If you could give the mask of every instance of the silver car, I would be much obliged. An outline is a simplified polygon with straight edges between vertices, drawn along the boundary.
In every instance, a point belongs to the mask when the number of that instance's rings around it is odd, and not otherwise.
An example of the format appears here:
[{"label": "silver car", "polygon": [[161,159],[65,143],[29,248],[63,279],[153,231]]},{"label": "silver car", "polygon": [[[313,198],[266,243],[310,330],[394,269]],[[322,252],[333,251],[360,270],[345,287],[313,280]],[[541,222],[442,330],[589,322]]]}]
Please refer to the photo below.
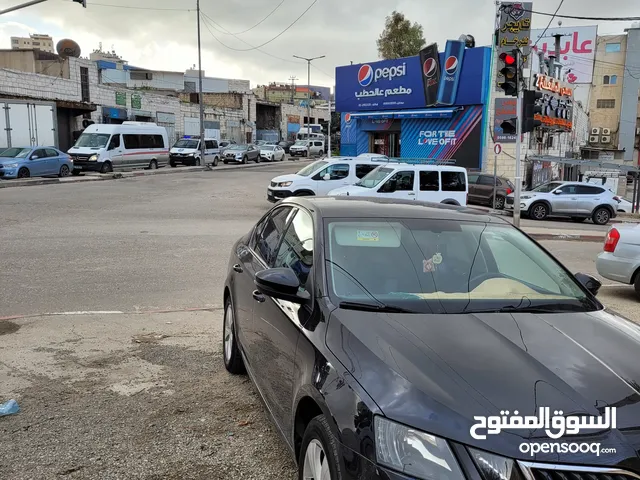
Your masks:
[{"label": "silver car", "polygon": [[[611,191],[597,185],[581,182],[571,182],[555,181],[541,185],[530,191],[521,192],[520,207],[523,214],[535,220],[542,220],[550,216],[560,216],[569,217],[576,222],[582,222],[588,218],[598,225],[606,225],[612,218],[616,218],[620,199]],[[514,205],[514,193],[506,197],[505,211],[513,211]]]},{"label": "silver car", "polygon": [[601,276],[610,280],[629,285],[634,285],[636,293],[640,296],[640,224],[620,224],[611,228],[607,234],[603,251],[598,256],[596,262],[596,267],[598,272]]}]

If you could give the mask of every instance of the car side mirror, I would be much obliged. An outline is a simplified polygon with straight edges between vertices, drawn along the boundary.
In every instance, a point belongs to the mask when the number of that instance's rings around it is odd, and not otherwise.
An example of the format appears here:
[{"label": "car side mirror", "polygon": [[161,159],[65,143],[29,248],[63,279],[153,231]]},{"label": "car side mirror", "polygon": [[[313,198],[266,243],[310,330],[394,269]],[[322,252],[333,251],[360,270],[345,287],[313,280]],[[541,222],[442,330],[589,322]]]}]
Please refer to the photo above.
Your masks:
[{"label": "car side mirror", "polygon": [[261,271],[257,273],[254,282],[259,292],[267,296],[286,301],[299,304],[306,304],[310,298],[309,292],[299,292],[300,282],[294,271],[290,268],[272,268]]},{"label": "car side mirror", "polygon": [[31,156],[30,159],[30,160],[34,160],[40,158],[38,155],[35,154]]},{"label": "car side mirror", "polygon": [[553,194],[558,195],[562,194],[563,192],[560,188],[559,190],[555,190],[553,193]]},{"label": "car side mirror", "polygon": [[600,281],[594,277],[590,275],[581,273],[576,273],[575,276],[576,280],[582,284],[587,290],[595,296],[597,295],[602,285]]},{"label": "car side mirror", "polygon": [[331,180],[331,175],[328,173],[326,174],[321,178],[326,181]]},{"label": "car side mirror", "polygon": [[397,181],[395,180],[391,180],[383,186],[380,190],[381,192],[386,193],[392,193],[396,191],[397,189]]}]

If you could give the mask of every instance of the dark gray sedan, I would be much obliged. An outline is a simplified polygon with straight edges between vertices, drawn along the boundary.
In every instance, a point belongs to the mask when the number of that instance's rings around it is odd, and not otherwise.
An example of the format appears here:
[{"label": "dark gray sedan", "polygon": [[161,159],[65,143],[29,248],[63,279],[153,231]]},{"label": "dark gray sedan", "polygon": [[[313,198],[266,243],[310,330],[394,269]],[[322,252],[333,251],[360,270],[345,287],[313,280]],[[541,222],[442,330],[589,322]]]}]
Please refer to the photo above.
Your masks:
[{"label": "dark gray sedan", "polygon": [[259,148],[252,144],[239,144],[230,146],[224,152],[223,157],[223,161],[226,165],[230,162],[239,162],[245,164],[252,160],[259,164],[260,158],[260,152]]}]

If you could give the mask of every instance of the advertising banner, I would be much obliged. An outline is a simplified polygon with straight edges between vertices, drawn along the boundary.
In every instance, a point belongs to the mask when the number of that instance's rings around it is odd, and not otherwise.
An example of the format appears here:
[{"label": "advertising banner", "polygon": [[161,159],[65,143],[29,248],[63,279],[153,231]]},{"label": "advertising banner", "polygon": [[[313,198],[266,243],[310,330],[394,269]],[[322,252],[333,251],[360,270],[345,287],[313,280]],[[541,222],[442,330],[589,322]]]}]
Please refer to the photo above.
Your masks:
[{"label": "advertising banner", "polygon": [[420,51],[419,55],[422,68],[423,85],[425,94],[426,106],[430,107],[437,105],[437,99],[441,73],[437,43],[434,43],[429,45]]},{"label": "advertising banner", "polygon": [[502,122],[517,116],[517,99],[512,97],[507,98],[495,98],[495,110],[493,130],[494,141],[501,143],[516,143],[516,135],[505,134],[501,127]]},{"label": "advertising banner", "polygon": [[557,130],[568,131],[572,131],[573,97],[573,89],[565,84],[554,78],[539,74],[534,76],[534,88],[544,95],[537,103],[542,107],[542,114],[536,115],[535,118],[541,121],[543,127],[548,127]]},{"label": "advertising banner", "polygon": [[449,40],[446,44],[445,59],[443,66],[443,71],[441,76],[437,99],[438,105],[455,106],[460,79],[465,51],[465,43],[461,41],[453,41]]},{"label": "advertising banner", "polygon": [[[523,54],[525,63],[527,62],[530,54],[531,38],[531,12],[533,4],[530,2],[504,2],[501,4],[500,17],[500,21],[497,36],[496,66],[499,64],[499,55],[505,52],[511,52],[514,48],[519,48]],[[497,71],[495,87],[496,91],[501,91],[499,84],[504,82],[504,76]]]},{"label": "advertising banner", "polygon": [[[551,28],[546,31],[539,29],[531,30],[531,39],[532,45],[537,44],[532,53],[544,52],[546,58],[554,54],[555,42],[553,35],[559,34],[563,35],[561,39],[559,61],[562,63],[567,82],[571,84],[592,84],[596,46],[597,26],[581,26],[579,27],[565,27]],[[539,59],[537,55],[530,55],[530,64],[533,72],[540,72]],[[540,38],[544,34],[544,38]]]}]

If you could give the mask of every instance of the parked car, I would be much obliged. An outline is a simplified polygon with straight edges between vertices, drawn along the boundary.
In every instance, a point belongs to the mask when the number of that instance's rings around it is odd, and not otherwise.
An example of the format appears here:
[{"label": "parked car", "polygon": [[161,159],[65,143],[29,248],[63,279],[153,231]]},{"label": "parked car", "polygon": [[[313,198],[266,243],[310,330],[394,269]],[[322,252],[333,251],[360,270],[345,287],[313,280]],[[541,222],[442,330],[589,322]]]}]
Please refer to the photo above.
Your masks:
[{"label": "parked car", "polygon": [[260,148],[260,159],[267,161],[283,161],[285,156],[284,150],[280,146],[274,145],[262,145]]},{"label": "parked car", "polygon": [[[473,204],[494,206],[494,177],[489,175],[477,174],[468,174],[469,190],[469,203]],[[503,177],[495,177],[496,195],[495,208],[500,211],[504,208],[507,196],[514,192],[515,188],[511,181]]]},{"label": "parked car", "polygon": [[196,138],[185,137],[177,141],[175,145],[171,148],[169,155],[170,159],[170,166],[175,168],[179,164],[190,166],[198,166],[202,164],[207,164],[217,166],[220,158],[220,151],[217,140],[213,139],[205,139],[205,161],[201,163],[201,149],[200,140]]},{"label": "parked car", "polygon": [[256,146],[262,146],[267,144],[268,142],[265,140],[257,140],[255,143]]},{"label": "parked car", "polygon": [[299,156],[303,157],[308,156],[322,155],[324,152],[324,140],[298,140],[289,148],[289,153],[292,157]]},{"label": "parked car", "polygon": [[259,164],[260,158],[260,152],[259,148],[252,144],[234,144],[227,148],[223,156],[223,162],[226,164],[230,162],[240,162],[245,164],[249,161],[254,161]]},{"label": "parked car", "polygon": [[634,285],[635,290],[640,298],[640,224],[619,224],[609,230],[606,237],[603,250],[598,256],[596,262],[596,269],[601,276],[610,280],[629,285]]},{"label": "parked car", "polygon": [[226,149],[233,145],[235,145],[237,142],[233,140],[222,140],[219,142],[220,154],[222,155]]},{"label": "parked car", "polygon": [[285,153],[289,154],[290,153],[289,151],[290,147],[296,142],[288,141],[282,141],[277,144],[284,149]]},{"label": "parked car", "polygon": [[347,196],[374,197],[392,199],[398,199],[466,206],[468,193],[467,172],[465,168],[449,166],[407,164],[394,160],[373,170],[358,182],[353,185],[337,188],[329,192],[328,196]]},{"label": "parked car", "polygon": [[[616,217],[619,197],[603,187],[581,182],[570,182],[554,181],[539,186],[530,191],[521,192],[521,212],[534,220],[542,220],[550,216],[560,216],[569,217],[576,222],[581,222],[590,217],[596,225],[606,225],[611,219]],[[513,210],[514,193],[508,195],[505,207],[508,211]]]},{"label": "parked car", "polygon": [[280,175],[273,178],[267,190],[267,200],[274,202],[292,196],[309,196],[313,195],[322,196],[339,186],[354,184],[364,177],[370,172],[379,166],[379,163],[374,162],[369,158],[333,157],[330,159],[320,160],[306,166],[295,174]]},{"label": "parked car", "polygon": [[0,152],[0,178],[7,179],[24,178],[40,176],[57,175],[61,177],[66,177],[74,170],[73,161],[69,155],[54,147],[45,147],[38,146],[34,147],[17,147],[7,148]]},{"label": "parked car", "polygon": [[[300,479],[416,479],[505,479],[592,480],[612,478],[634,480],[640,470],[637,390],[640,326],[606,309],[595,297],[601,285],[595,277],[572,273],[534,241],[506,221],[483,212],[412,202],[354,198],[305,197],[288,199],[274,206],[231,250],[223,296],[223,362],[231,374],[248,373],[300,470]],[[576,454],[567,445],[593,444],[616,448],[616,455]],[[548,438],[564,431],[559,418],[575,420],[579,426],[570,437]],[[546,410],[558,427],[550,427],[539,410]],[[533,445],[543,446],[550,453],[531,454]]]},{"label": "parked car", "polygon": [[633,208],[633,204],[629,201],[623,198],[619,197],[618,205],[617,208],[617,212],[620,213],[632,213]]}]

